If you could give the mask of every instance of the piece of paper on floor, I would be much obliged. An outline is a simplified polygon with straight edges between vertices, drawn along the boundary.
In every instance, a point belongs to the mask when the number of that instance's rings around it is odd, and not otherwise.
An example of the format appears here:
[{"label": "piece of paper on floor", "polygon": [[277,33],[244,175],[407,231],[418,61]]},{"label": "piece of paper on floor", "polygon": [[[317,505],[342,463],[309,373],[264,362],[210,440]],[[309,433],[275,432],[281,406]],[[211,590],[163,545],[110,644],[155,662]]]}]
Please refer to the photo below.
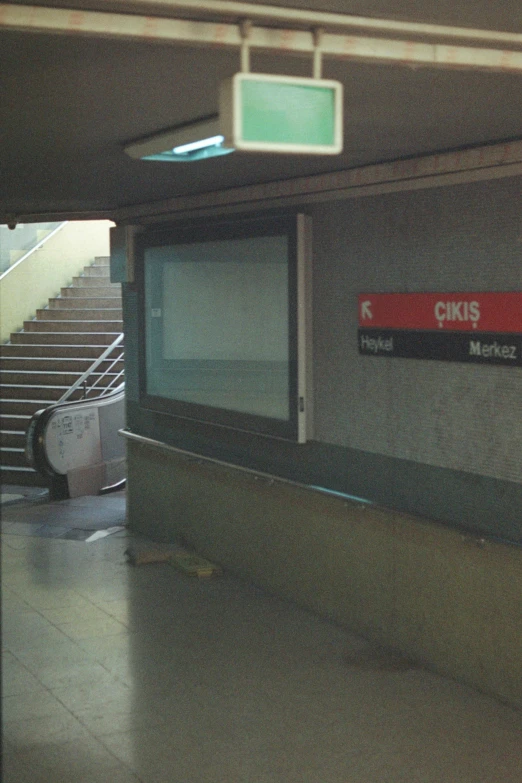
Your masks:
[{"label": "piece of paper on floor", "polygon": [[112,534],[125,530],[125,526],[115,526],[102,530],[95,531],[92,535],[85,539],[85,543],[90,543],[102,538],[106,537]]}]

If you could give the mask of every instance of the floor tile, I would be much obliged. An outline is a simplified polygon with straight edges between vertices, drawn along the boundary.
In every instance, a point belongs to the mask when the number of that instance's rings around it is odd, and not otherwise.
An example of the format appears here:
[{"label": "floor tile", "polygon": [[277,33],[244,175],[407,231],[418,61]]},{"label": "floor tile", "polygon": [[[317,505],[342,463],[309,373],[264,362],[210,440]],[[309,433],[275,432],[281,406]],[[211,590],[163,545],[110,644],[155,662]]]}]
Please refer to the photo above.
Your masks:
[{"label": "floor tile", "polygon": [[64,625],[76,623],[80,621],[107,620],[110,616],[100,608],[91,603],[85,603],[80,606],[82,607],[74,606],[63,607],[58,609],[41,609],[39,613],[47,620],[55,626],[60,627]]},{"label": "floor tile", "polygon": [[111,616],[101,614],[96,617],[89,616],[84,620],[60,624],[61,631],[73,640],[88,639],[88,638],[110,636],[128,634],[128,627]]},{"label": "floor tile", "polygon": [[47,688],[64,684],[68,685],[73,677],[81,678],[81,674],[85,668],[95,666],[98,673],[99,663],[67,637],[63,635],[63,641],[59,644],[38,646],[27,649],[18,650],[15,655],[25,667]]},{"label": "floor tile", "polygon": [[[51,648],[60,644],[63,640],[67,638],[61,631],[44,620],[44,624],[38,629],[35,623],[33,627],[28,627],[22,628],[18,631],[11,630],[3,632],[3,644],[12,652],[16,655],[19,651],[28,650],[34,648]],[[22,613],[21,618],[25,616]]]},{"label": "floor tile", "polygon": [[97,605],[101,610],[114,617],[121,622],[127,625],[131,614],[131,608],[129,605],[129,601],[125,599],[119,599],[121,600],[105,601],[97,601]]},{"label": "floor tile", "polygon": [[44,668],[40,668],[37,673],[38,678],[42,684],[52,692],[56,690],[64,690],[90,686],[97,686],[101,683],[113,681],[115,675],[95,661],[89,658],[81,663],[68,663],[57,666],[54,662]]},{"label": "floor tile", "polygon": [[15,696],[26,693],[37,692],[43,692],[44,688],[37,678],[21,663],[10,653],[5,653],[2,657],[2,697]]},{"label": "floor tile", "polygon": [[31,771],[34,783],[52,783],[62,781],[93,781],[102,780],[104,775],[107,782],[113,780],[112,771],[116,769],[120,774],[125,769],[122,765],[99,741],[92,737],[78,738],[72,741],[56,744],[50,743],[37,745],[21,750],[16,754],[19,761]]},{"label": "floor tile", "polygon": [[44,609],[56,609],[72,607],[85,607],[89,605],[89,601],[83,596],[74,590],[63,587],[54,588],[51,586],[43,586],[23,583],[18,586],[11,579],[12,589],[18,596],[18,597],[37,611]]},{"label": "floor tile", "polygon": [[103,741],[104,737],[143,728],[148,728],[166,724],[169,720],[169,713],[159,709],[157,704],[152,704],[144,708],[138,699],[128,702],[126,710],[118,710],[118,706],[113,704],[97,706],[87,710],[78,710],[77,715],[78,721],[94,736]]},{"label": "floor tile", "polygon": [[139,778],[122,764],[117,767],[88,769],[88,772],[80,777],[78,768],[72,770],[73,778],[64,777],[64,773],[71,774],[71,768],[65,769],[51,769],[47,766],[42,768],[25,767],[21,760],[15,758],[6,760],[4,767],[5,772],[2,778],[2,783],[60,783],[64,781],[78,783],[150,783],[147,779]]},{"label": "floor tile", "polygon": [[81,585],[77,587],[77,591],[82,595],[90,599],[94,603],[126,600],[129,596],[129,587],[125,582],[121,583],[108,583],[98,582],[98,584],[88,585]]},{"label": "floor tile", "polygon": [[8,523],[8,527],[6,531],[9,536],[24,536],[33,535],[35,531],[42,525],[42,521],[37,520],[33,521],[28,521],[24,522],[18,521],[12,521]]},{"label": "floor tile", "polygon": [[70,713],[56,697],[49,692],[43,692],[41,691],[35,694],[31,693],[20,694],[13,696],[7,696],[2,698],[2,719],[5,726],[11,722],[17,722],[33,718],[46,717],[67,717]]},{"label": "floor tile", "polygon": [[66,688],[52,688],[53,696],[57,699],[73,714],[78,715],[82,712],[96,707],[116,711],[120,710],[126,711],[136,697],[134,691],[126,685],[109,674],[104,680],[93,683],[88,683],[79,685],[75,684]]},{"label": "floor tile", "polygon": [[135,634],[128,633],[115,635],[81,639],[77,641],[78,647],[95,660],[110,669],[111,663],[125,661],[135,657],[135,651],[139,643]]},{"label": "floor tile", "polygon": [[191,776],[187,779],[195,778],[200,760],[200,748],[201,737],[195,737],[186,734],[182,737],[173,732],[171,728],[163,726],[142,729],[103,737],[101,741],[115,756],[141,776],[149,775],[152,781],[160,772],[181,778],[188,768]]},{"label": "floor tile", "polygon": [[59,744],[79,740],[85,740],[89,738],[90,734],[83,724],[67,711],[54,716],[36,717],[6,723],[4,729],[4,738],[15,750],[26,749],[36,745]]},{"label": "floor tile", "polygon": [[12,612],[6,611],[2,618],[2,629],[5,634],[9,635],[14,633],[19,634],[28,634],[37,633],[44,629],[49,627],[49,623],[40,613],[33,610],[32,612],[25,612],[21,614],[13,614]]},{"label": "floor tile", "polygon": [[5,752],[4,750],[2,761],[2,783],[31,783],[34,772],[30,769],[19,759],[14,751]]},{"label": "floor tile", "polygon": [[8,529],[6,533],[2,533],[3,545],[3,549],[10,550],[24,550],[30,545],[30,541],[28,541],[27,536],[21,535],[10,535]]},{"label": "floor tile", "polygon": [[[98,497],[92,497],[88,503],[82,498],[66,501],[26,505],[19,504],[3,507],[4,515],[5,532],[11,532],[11,526],[20,524],[42,524],[50,526],[57,526],[66,521],[69,527],[93,530],[125,522],[125,499],[102,499]],[[22,535],[32,535],[29,529],[19,528]]]},{"label": "floor tile", "polygon": [[66,538],[66,534],[71,530],[70,526],[66,525],[58,526],[60,525],[52,525],[44,524],[33,533],[33,535],[39,538],[54,538],[52,539]]}]

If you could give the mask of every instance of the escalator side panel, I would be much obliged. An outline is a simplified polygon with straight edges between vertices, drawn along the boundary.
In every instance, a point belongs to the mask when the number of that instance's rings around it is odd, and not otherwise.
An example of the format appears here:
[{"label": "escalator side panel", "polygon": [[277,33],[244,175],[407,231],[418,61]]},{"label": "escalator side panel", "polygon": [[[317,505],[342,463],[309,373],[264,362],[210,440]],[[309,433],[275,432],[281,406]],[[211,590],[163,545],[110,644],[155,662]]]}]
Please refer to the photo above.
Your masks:
[{"label": "escalator side panel", "polygon": [[33,417],[27,434],[26,451],[27,461],[39,472],[45,476],[50,486],[52,497],[74,497],[86,494],[96,494],[101,490],[124,480],[126,475],[125,442],[117,433],[125,425],[125,401],[124,384],[115,391],[104,397],[73,402],[59,403],[36,413]]}]

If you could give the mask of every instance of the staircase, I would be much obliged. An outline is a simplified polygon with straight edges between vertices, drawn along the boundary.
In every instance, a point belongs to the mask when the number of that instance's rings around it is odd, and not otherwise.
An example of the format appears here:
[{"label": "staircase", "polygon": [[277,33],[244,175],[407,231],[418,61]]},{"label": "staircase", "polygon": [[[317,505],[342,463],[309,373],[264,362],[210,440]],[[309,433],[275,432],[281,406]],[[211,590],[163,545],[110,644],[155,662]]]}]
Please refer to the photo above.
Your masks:
[{"label": "staircase", "polygon": [[[0,346],[0,382],[1,386],[0,423],[1,483],[6,484],[43,486],[46,482],[25,461],[25,437],[33,413],[58,401],[116,338],[123,331],[122,318],[121,285],[109,283],[109,258],[97,257],[92,265],[85,267],[81,276],[74,278],[71,286],[61,289],[60,296],[50,299],[47,308],[38,310],[35,319],[24,322],[23,331],[11,334],[10,342]],[[93,377],[102,386],[107,386],[124,367],[121,359],[102,379],[102,375],[109,367],[112,360],[110,355],[97,369]],[[80,399],[85,392],[80,388],[71,395],[70,400]],[[122,353],[121,343],[111,355]]]}]

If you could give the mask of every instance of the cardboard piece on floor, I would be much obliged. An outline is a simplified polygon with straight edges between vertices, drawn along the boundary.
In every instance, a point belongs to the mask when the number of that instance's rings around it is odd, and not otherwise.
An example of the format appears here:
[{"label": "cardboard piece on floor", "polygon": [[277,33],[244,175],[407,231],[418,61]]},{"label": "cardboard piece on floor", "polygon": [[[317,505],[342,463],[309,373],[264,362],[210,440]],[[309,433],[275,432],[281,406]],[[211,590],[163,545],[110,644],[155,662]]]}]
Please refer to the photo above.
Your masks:
[{"label": "cardboard piece on floor", "polygon": [[196,576],[200,578],[208,578],[213,576],[222,575],[222,568],[197,555],[185,552],[176,552],[172,557],[170,562],[177,568],[190,576]]},{"label": "cardboard piece on floor", "polygon": [[133,546],[124,551],[129,563],[135,566],[165,562],[169,561],[173,554],[173,551],[162,551],[154,548],[142,549]]},{"label": "cardboard piece on floor", "polygon": [[126,549],[125,554],[129,563],[135,566],[158,563],[170,563],[187,575],[201,578],[210,577],[222,574],[222,569],[204,558],[175,546],[147,541],[139,542],[134,542]]}]

